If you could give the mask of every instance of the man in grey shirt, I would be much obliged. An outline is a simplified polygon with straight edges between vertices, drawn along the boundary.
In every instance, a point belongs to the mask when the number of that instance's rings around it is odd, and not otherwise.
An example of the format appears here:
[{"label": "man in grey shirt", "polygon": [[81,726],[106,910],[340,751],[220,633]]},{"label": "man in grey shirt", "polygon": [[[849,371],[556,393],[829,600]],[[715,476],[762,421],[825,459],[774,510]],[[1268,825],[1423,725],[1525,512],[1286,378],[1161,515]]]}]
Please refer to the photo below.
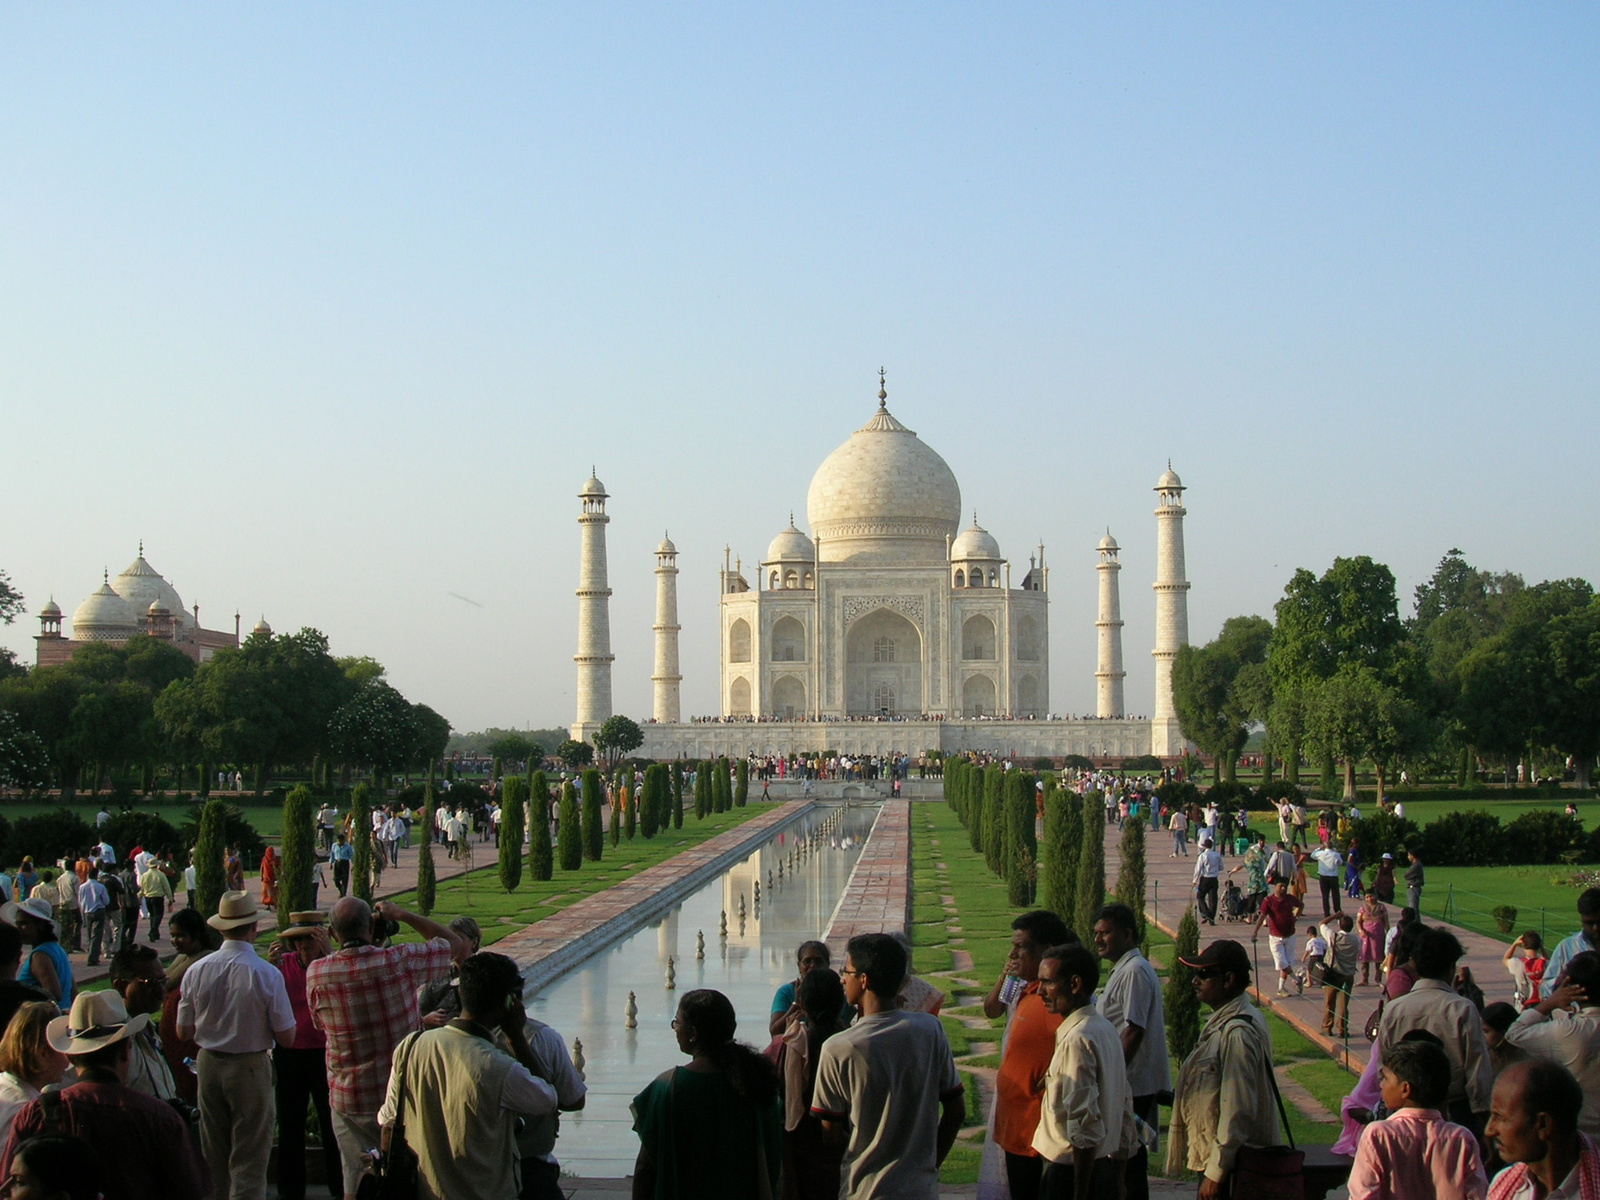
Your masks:
[{"label": "man in grey shirt", "polygon": [[[1161,1095],[1171,1091],[1171,1072],[1167,1046],[1162,988],[1155,969],[1139,950],[1139,922],[1131,906],[1115,902],[1099,909],[1093,929],[1094,948],[1099,957],[1114,965],[1099,998],[1098,1009],[1120,1036],[1135,1115],[1153,1131],[1159,1129]],[[1124,1200],[1148,1200],[1148,1149],[1142,1138],[1138,1150],[1127,1160]]]}]

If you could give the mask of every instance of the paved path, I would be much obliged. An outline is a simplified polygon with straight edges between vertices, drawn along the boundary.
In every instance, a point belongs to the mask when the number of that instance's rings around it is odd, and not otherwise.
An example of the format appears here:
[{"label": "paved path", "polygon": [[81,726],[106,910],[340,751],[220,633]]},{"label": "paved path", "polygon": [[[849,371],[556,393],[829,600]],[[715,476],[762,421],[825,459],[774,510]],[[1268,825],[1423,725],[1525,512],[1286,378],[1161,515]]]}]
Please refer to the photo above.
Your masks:
[{"label": "paved path", "polygon": [[826,937],[835,962],[843,963],[846,943],[857,934],[909,930],[911,910],[911,849],[909,801],[885,800],[866,844],[837,907]]},{"label": "paved path", "polygon": [[[1324,997],[1322,988],[1308,988],[1303,995],[1276,996],[1276,974],[1264,932],[1259,942],[1252,944],[1249,923],[1230,923],[1219,917],[1217,926],[1201,925],[1201,947],[1218,938],[1234,938],[1258,954],[1257,995],[1263,1006],[1271,1007],[1333,1056],[1359,1072],[1365,1065],[1371,1046],[1362,1032],[1381,995],[1379,986],[1355,986],[1350,999],[1349,1040],[1327,1037],[1321,1033]],[[1169,858],[1171,839],[1163,833],[1148,833],[1146,843],[1146,905],[1148,917],[1170,935],[1174,933],[1193,894],[1194,853],[1187,858]],[[1460,926],[1448,926],[1460,939],[1467,952],[1466,960],[1488,1002],[1512,999],[1512,981],[1500,962],[1506,945]],[[1120,864],[1120,831],[1113,822],[1107,827],[1106,848],[1108,891],[1113,889]],[[1301,930],[1321,918],[1320,892],[1314,888],[1307,895]],[[1342,895],[1344,910],[1354,918],[1361,902]],[[1425,906],[1422,919],[1430,925],[1444,925]],[[1242,857],[1226,856],[1226,869],[1243,865]],[[1296,958],[1304,947],[1304,934],[1296,938]],[[1392,922],[1399,916],[1399,907],[1387,905]],[[1242,870],[1236,880],[1243,886],[1246,879]]]}]

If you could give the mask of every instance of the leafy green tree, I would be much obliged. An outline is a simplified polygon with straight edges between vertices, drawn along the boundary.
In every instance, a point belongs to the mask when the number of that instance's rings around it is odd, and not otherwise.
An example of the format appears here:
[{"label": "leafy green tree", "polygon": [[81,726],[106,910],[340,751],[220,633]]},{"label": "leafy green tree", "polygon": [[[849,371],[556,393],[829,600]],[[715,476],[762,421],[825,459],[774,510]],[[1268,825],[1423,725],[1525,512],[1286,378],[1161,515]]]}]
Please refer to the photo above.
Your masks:
[{"label": "leafy green tree", "polygon": [[1115,896],[1116,900],[1131,907],[1138,919],[1139,942],[1144,943],[1146,931],[1145,902],[1146,898],[1146,825],[1142,819],[1125,820],[1120,843],[1120,861]]},{"label": "leafy green tree", "polygon": [[1370,757],[1377,767],[1379,798],[1383,796],[1388,763],[1419,745],[1426,734],[1421,712],[1401,688],[1383,679],[1374,669],[1354,663],[1342,667],[1335,675],[1312,686],[1307,711],[1307,741],[1327,761],[1338,759],[1345,763],[1344,795],[1347,799],[1355,797],[1354,763]]},{"label": "leafy green tree", "polygon": [[508,893],[515,891],[520,884],[523,864],[522,847],[525,824],[525,794],[528,786],[521,775],[512,775],[505,779],[502,797],[498,857],[499,878],[501,885]]},{"label": "leafy green tree", "polygon": [[563,781],[559,811],[557,848],[561,869],[568,871],[580,869],[583,856],[583,838],[580,828],[579,808],[576,793],[571,781]]},{"label": "leafy green tree", "polygon": [[61,790],[61,802],[68,805],[74,799],[85,760],[78,727],[74,725],[73,715],[80,701],[91,689],[91,682],[66,667],[45,667],[0,682],[0,707],[12,713],[23,730],[37,736],[46,749],[53,773]]},{"label": "leafy green tree", "polygon": [[[1259,686],[1265,677],[1264,667],[1273,627],[1259,615],[1228,618],[1217,638],[1204,646],[1181,646],[1172,669],[1173,701],[1184,735],[1215,760],[1218,780],[1234,781],[1237,758],[1247,742],[1253,717],[1251,701],[1262,702],[1239,683],[1243,674],[1246,684]],[[1250,675],[1245,672],[1251,665],[1264,668]]]},{"label": "leafy green tree", "polygon": [[488,743],[488,752],[491,757],[509,762],[527,762],[537,744],[524,733],[512,731],[501,734]]},{"label": "leafy green tree", "polygon": [[736,783],[734,797],[734,804],[737,808],[746,806],[749,788],[749,762],[747,758],[740,758],[737,763],[736,770]]},{"label": "leafy green tree", "polygon": [[353,855],[351,869],[351,893],[370,904],[372,899],[373,846],[371,834],[371,787],[363,781],[352,790],[350,824],[353,843]]},{"label": "leafy green tree", "polygon": [[1058,790],[1047,786],[1045,798],[1044,841],[1041,851],[1041,904],[1069,922],[1075,912],[1074,880],[1076,859],[1081,846],[1081,803],[1077,794],[1069,790]]},{"label": "leafy green tree", "polygon": [[433,851],[436,811],[433,785],[431,781],[424,785],[424,800],[421,819],[421,834],[418,847],[417,890],[416,902],[420,913],[425,916],[432,913],[436,900],[437,880]]},{"label": "leafy green tree", "polygon": [[289,791],[284,803],[284,823],[282,839],[282,858],[277,906],[278,926],[280,931],[290,926],[292,912],[306,910],[312,907],[312,878],[316,860],[315,837],[315,810],[310,789],[303,784]]},{"label": "leafy green tree", "polygon": [[0,623],[11,625],[16,617],[25,610],[24,596],[12,585],[6,572],[0,569]]},{"label": "leafy green tree", "polygon": [[558,746],[556,756],[570,769],[576,769],[592,763],[594,758],[594,748],[585,742],[569,739]]},{"label": "leafy green tree", "polygon": [[1077,864],[1074,911],[1072,926],[1081,938],[1092,931],[1095,914],[1104,903],[1105,893],[1105,862],[1104,847],[1105,825],[1105,807],[1097,795],[1093,803],[1086,799],[1082,809],[1083,838]]},{"label": "leafy green tree", "polygon": [[1600,750],[1600,599],[1591,599],[1587,606],[1554,618],[1546,627],[1547,665],[1541,727],[1547,739],[1560,752],[1572,757],[1578,787],[1588,788],[1593,765]]},{"label": "leafy green tree", "polygon": [[411,738],[405,765],[433,770],[443,756],[451,735],[451,727],[449,721],[425,704],[412,704],[411,709]]},{"label": "leafy green tree", "polygon": [[206,803],[201,812],[194,854],[196,870],[196,904],[201,914],[208,917],[216,914],[223,894],[226,889],[226,870],[225,866],[227,807],[221,800],[211,800]]},{"label": "leafy green tree", "polygon": [[543,882],[552,878],[554,854],[550,831],[550,794],[548,781],[544,772],[540,770],[534,773],[531,785],[531,795],[528,811],[528,819],[531,823],[529,858],[530,874],[535,881]]},{"label": "leafy green tree", "polygon": [[591,768],[584,771],[581,777],[582,799],[582,833],[584,857],[591,861],[601,861],[604,838],[604,828],[602,820],[602,780],[598,770]]},{"label": "leafy green tree", "polygon": [[1169,1052],[1174,1062],[1183,1062],[1193,1050],[1200,1037],[1200,1003],[1193,985],[1193,969],[1182,965],[1181,958],[1192,959],[1199,951],[1200,932],[1195,906],[1191,903],[1186,909],[1176,935],[1173,959],[1164,988],[1164,1004]]},{"label": "leafy green tree", "polygon": [[1038,848],[1036,838],[1036,797],[1033,775],[1020,771],[1007,772],[1005,784],[1006,837],[1005,874],[1009,902],[1017,908],[1032,905],[1035,889]]},{"label": "leafy green tree", "polygon": [[681,763],[675,761],[671,766],[672,823],[673,829],[681,828],[683,824],[684,809],[683,804],[683,790],[684,784]]},{"label": "leafy green tree", "polygon": [[330,747],[344,762],[368,768],[378,775],[385,776],[405,766],[414,754],[415,729],[411,704],[395,689],[381,679],[366,684],[331,716],[328,728]]},{"label": "leafy green tree", "polygon": [[30,792],[48,788],[50,781],[50,757],[42,739],[32,731],[21,728],[12,713],[0,709],[0,787],[8,787]]},{"label": "leafy green tree", "polygon": [[594,742],[608,771],[614,771],[621,760],[643,744],[643,733],[637,723],[625,716],[617,714],[608,718],[594,736]]}]

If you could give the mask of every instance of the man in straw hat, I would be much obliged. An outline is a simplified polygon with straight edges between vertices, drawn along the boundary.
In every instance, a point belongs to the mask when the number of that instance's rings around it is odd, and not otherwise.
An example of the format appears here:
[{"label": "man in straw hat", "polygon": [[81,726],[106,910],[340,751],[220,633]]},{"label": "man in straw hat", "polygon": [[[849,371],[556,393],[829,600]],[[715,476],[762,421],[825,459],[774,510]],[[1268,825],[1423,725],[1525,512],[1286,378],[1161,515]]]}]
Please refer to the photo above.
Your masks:
[{"label": "man in straw hat", "polygon": [[256,953],[254,945],[260,913],[253,897],[246,891],[228,891],[208,924],[223,934],[223,947],[190,966],[184,977],[177,1017],[179,1037],[193,1039],[200,1048],[197,1067],[202,1149],[216,1185],[215,1200],[264,1200],[275,1117],[271,1047],[293,1045],[297,1026],[282,974]]},{"label": "man in straw hat", "polygon": [[96,1148],[101,1166],[99,1186],[104,1200],[202,1200],[211,1190],[206,1165],[197,1153],[183,1120],[172,1106],[127,1087],[132,1041],[150,1022],[147,1013],[129,1017],[121,997],[110,990],[78,995],[69,1014],[49,1022],[46,1037],[53,1048],[66,1055],[76,1070],[79,1081],[57,1093],[47,1093],[20,1108],[0,1161],[0,1177],[10,1177],[18,1148],[31,1138],[53,1132],[81,1138]]}]

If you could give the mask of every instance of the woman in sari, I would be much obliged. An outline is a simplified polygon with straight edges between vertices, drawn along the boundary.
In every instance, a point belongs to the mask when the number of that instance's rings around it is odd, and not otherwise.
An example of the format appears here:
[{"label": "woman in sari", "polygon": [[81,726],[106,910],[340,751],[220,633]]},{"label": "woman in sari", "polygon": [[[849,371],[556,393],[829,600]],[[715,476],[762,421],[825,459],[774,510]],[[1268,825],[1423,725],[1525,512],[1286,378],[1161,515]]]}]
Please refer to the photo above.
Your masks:
[{"label": "woman in sari", "polygon": [[267,908],[275,908],[278,872],[278,858],[274,847],[269,845],[265,848],[260,867],[261,891],[261,905]]}]

